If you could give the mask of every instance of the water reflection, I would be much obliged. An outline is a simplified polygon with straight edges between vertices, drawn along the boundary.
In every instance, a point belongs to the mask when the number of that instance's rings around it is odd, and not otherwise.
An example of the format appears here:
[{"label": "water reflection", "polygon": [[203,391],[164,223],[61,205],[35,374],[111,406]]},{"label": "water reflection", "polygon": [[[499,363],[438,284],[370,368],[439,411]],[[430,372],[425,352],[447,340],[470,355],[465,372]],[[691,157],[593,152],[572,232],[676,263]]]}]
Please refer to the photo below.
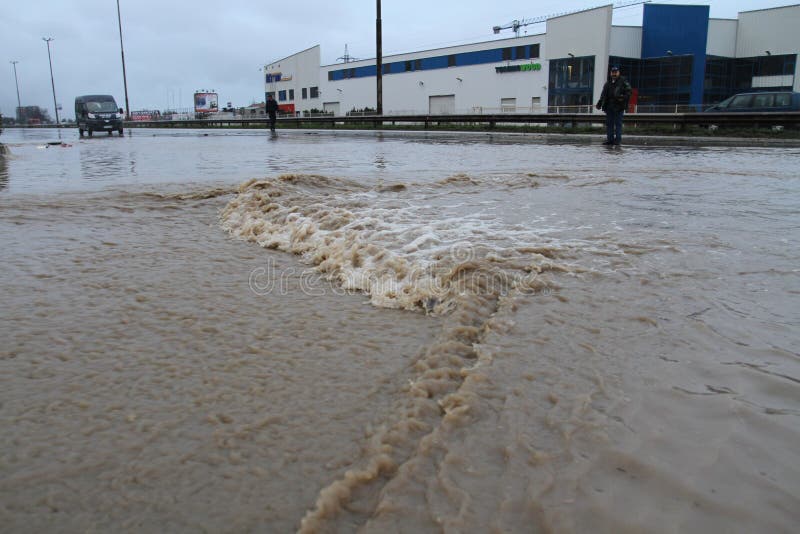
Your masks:
[{"label": "water reflection", "polygon": [[80,147],[80,165],[81,177],[89,179],[105,179],[111,176],[122,176],[128,174],[125,169],[126,165],[123,156],[116,146],[112,146],[112,136],[106,139],[88,140],[84,142],[96,144],[90,149],[84,149],[84,145]]},{"label": "water reflection", "polygon": [[8,187],[8,165],[6,159],[6,150],[4,146],[0,143],[0,192]]},{"label": "water reflection", "polygon": [[[284,131],[274,138],[262,130],[192,130],[132,129],[123,137],[102,135],[80,138],[74,129],[20,129],[4,130],[2,139],[9,149],[4,172],[4,193],[37,192],[59,192],[67,190],[95,190],[129,184],[202,183],[237,184],[249,179],[285,173],[302,173],[341,176],[370,183],[378,179],[423,182],[434,181],[456,173],[471,175],[483,173],[490,161],[493,174],[563,174],[567,172],[575,178],[609,175],[621,179],[627,175],[660,177],[665,170],[687,176],[694,176],[717,171],[718,154],[743,172],[763,168],[765,162],[772,163],[775,157],[788,160],[797,156],[797,150],[758,148],[714,148],[627,146],[620,150],[608,150],[596,143],[534,137],[478,134]],[[781,171],[769,171],[780,176],[785,174]],[[63,143],[57,141],[60,133]]]}]

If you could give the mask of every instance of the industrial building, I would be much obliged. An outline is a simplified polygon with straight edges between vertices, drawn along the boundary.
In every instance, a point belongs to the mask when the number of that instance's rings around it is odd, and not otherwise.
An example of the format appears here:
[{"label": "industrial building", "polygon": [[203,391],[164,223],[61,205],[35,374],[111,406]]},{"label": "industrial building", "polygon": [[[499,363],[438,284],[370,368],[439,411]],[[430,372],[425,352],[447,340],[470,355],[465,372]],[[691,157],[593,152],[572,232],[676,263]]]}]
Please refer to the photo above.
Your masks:
[{"label": "industrial building", "polygon": [[[631,106],[642,112],[698,111],[735,93],[756,90],[800,90],[800,81],[795,74],[800,44],[800,5],[741,12],[736,19],[710,19],[708,5],[644,4],[641,26],[612,26],[613,4],[546,19],[544,33],[382,57],[383,114],[523,113],[596,112],[593,107],[606,80],[610,65],[617,64],[634,89]],[[265,94],[273,94],[284,112],[299,115],[319,110],[339,116],[361,109],[376,107],[376,59],[362,60],[320,66],[320,46],[315,46],[265,66]]]}]

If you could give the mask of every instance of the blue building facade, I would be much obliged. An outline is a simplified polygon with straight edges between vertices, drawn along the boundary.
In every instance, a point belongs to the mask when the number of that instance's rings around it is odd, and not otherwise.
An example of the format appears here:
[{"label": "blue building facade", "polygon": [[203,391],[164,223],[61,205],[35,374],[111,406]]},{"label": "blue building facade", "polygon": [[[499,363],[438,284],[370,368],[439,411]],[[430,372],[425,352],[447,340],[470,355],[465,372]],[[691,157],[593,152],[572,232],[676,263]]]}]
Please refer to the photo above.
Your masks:
[{"label": "blue building facade", "polygon": [[645,4],[643,10],[642,43],[641,59],[661,58],[675,56],[691,56],[691,76],[689,88],[689,104],[698,105],[703,103],[703,93],[709,18],[709,6],[666,5],[652,4]]}]

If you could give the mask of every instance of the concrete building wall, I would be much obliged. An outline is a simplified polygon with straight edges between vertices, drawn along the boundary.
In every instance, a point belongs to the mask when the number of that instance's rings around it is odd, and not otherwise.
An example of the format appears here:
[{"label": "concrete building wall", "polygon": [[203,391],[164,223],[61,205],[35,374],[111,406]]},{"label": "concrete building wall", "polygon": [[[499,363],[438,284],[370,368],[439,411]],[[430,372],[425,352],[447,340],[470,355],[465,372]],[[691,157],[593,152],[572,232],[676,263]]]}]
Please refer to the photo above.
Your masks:
[{"label": "concrete building wall", "polygon": [[[736,52],[736,57],[745,57],[764,56],[768,50],[771,54],[797,54],[800,43],[798,32],[800,25],[800,5],[752,11],[740,12],[737,35]],[[800,92],[800,77],[796,72],[794,76],[793,90]],[[798,65],[800,56],[796,56],[794,65]]]},{"label": "concrete building wall", "polygon": [[[534,112],[546,112],[547,94],[547,63],[542,59],[546,54],[544,36],[536,35],[384,57],[383,64],[410,61],[427,57],[454,55],[462,53],[539,44],[539,58],[500,61],[475,65],[420,70],[387,74],[383,76],[383,108],[385,114],[406,114],[429,113],[431,97],[454,96],[454,113],[499,112],[502,99],[514,99],[513,106],[517,112],[530,112],[536,98],[543,108],[535,107]],[[331,108],[338,107],[341,115],[355,108],[376,107],[376,76],[370,76],[328,81],[328,72],[346,68],[354,69],[375,65],[374,59],[324,66],[320,70],[320,84],[324,102],[329,103]],[[498,73],[495,67],[521,65],[539,65],[539,69]]]},{"label": "concrete building wall", "polygon": [[735,57],[738,26],[738,20],[722,19],[709,19],[707,43],[706,50],[708,55],[728,57]]},{"label": "concrete building wall", "polygon": [[[662,57],[670,51],[675,55],[691,54],[695,57],[692,81],[692,103],[702,97],[704,74],[705,55],[747,57],[764,56],[768,49],[773,54],[797,54],[799,49],[796,28],[800,27],[800,5],[741,13],[739,20],[708,19],[708,6],[647,5],[644,9],[642,27],[612,26],[612,6],[608,5],[547,20],[547,33],[388,56],[383,59],[384,66],[392,62],[392,71],[383,76],[383,113],[427,113],[432,105],[458,113],[513,111],[547,111],[550,71],[574,58],[582,64],[593,59],[592,101],[596,101],[608,76],[608,55],[633,58]],[[376,107],[375,59],[320,66],[320,47],[315,46],[265,66],[265,74],[281,72],[282,80],[265,83],[265,91],[294,91],[294,99],[279,104],[292,103],[298,113],[314,108],[344,114],[354,108]],[[507,60],[497,53],[505,48],[514,49],[513,58],[517,57],[517,47],[539,45],[538,57]],[[451,67],[447,56],[460,54],[480,56],[478,61],[469,60]],[[423,66],[407,72],[401,64],[407,61],[421,61]],[[344,68],[361,69],[354,77],[344,78]],[[794,76],[794,90],[800,90],[800,76]],[[318,87],[317,97],[311,97],[311,87]],[[772,78],[753,82],[773,83]],[[302,89],[308,92],[302,99]]]},{"label": "concrete building wall", "polygon": [[[320,87],[320,45],[310,48],[269,64],[264,67],[265,81],[265,93],[274,91],[276,93],[286,90],[288,95],[290,89],[294,89],[294,100],[279,101],[278,104],[295,104],[295,110],[300,112],[314,108],[322,109],[322,97],[310,98],[311,87]],[[266,82],[266,75],[281,73],[281,81]],[[303,88],[306,88],[306,99],[302,98]]]},{"label": "concrete building wall", "polygon": [[797,33],[800,29],[800,5],[744,12],[739,13],[739,21],[737,34],[736,57],[746,57],[763,56],[768,49],[772,55],[796,53],[800,47],[800,38]]},{"label": "concrete building wall", "polygon": [[[541,42],[544,38],[545,34],[536,34],[517,37],[472,43],[449,47],[438,48],[387,56],[382,59],[384,63],[390,62],[411,60],[426,57],[451,54],[455,53],[474,52],[498,48],[510,47]],[[374,58],[360,63],[364,64],[375,64]]]},{"label": "concrete building wall", "polygon": [[633,58],[641,58],[642,36],[642,28],[630,26],[613,26],[611,31],[609,55],[614,56]]},{"label": "concrete building wall", "polygon": [[570,53],[577,57],[584,56],[595,56],[595,78],[593,90],[593,100],[597,100],[608,75],[608,60],[611,39],[612,5],[608,5],[547,20],[547,58],[552,59],[569,57]]}]

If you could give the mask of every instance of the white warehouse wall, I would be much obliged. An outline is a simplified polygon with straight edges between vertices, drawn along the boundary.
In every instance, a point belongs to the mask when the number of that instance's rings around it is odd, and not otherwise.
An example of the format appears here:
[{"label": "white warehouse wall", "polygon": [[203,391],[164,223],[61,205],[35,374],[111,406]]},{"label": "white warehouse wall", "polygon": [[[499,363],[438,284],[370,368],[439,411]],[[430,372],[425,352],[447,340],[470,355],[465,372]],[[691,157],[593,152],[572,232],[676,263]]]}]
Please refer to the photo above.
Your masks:
[{"label": "white warehouse wall", "polygon": [[[294,100],[279,101],[278,104],[295,104],[295,110],[300,112],[314,108],[322,109],[322,98],[313,98],[302,99],[302,88],[319,87],[320,70],[319,66],[321,61],[320,46],[315,46],[310,48],[269,64],[264,67],[265,73],[273,73],[280,72],[283,78],[280,82],[265,83],[265,93],[275,91],[277,101],[277,92],[285,90],[294,89],[295,96]],[[286,80],[287,76],[291,79]]]},{"label": "white warehouse wall", "polygon": [[[434,96],[455,95],[455,113],[499,112],[501,98],[515,98],[518,111],[530,112],[533,97],[538,97],[542,106],[541,112],[546,112],[547,98],[547,63],[541,58],[546,55],[543,35],[528,36],[384,57],[383,63],[393,63],[422,58],[509,47],[524,46],[539,43],[541,57],[522,60],[505,61],[476,65],[425,70],[387,74],[383,76],[383,110],[385,114],[429,113],[429,97]],[[320,69],[320,83],[325,103],[338,102],[341,115],[355,108],[376,107],[376,80],[375,76],[340,80],[328,81],[328,72],[345,68],[355,68],[375,64],[374,59],[325,66]],[[519,65],[528,63],[541,64],[541,70],[509,73],[496,73],[495,66]]]},{"label": "white warehouse wall", "polygon": [[642,36],[642,27],[624,26],[613,26],[611,30],[610,41],[609,55],[630,58],[641,58]]},{"label": "white warehouse wall", "polygon": [[773,54],[782,54],[797,53],[799,41],[798,34],[800,27],[800,5],[744,12],[739,12],[739,20],[736,44],[736,57],[744,57],[763,56],[768,49]]},{"label": "white warehouse wall", "polygon": [[736,57],[736,46],[738,26],[738,21],[729,19],[709,19],[707,42],[706,46],[707,54],[711,55],[727,57]]},{"label": "white warehouse wall", "polygon": [[548,19],[546,34],[548,49],[548,59],[566,58],[571,53],[577,56],[595,56],[595,76],[593,92],[593,99],[596,101],[608,76],[608,62],[612,17],[612,4],[572,14]]},{"label": "white warehouse wall", "polygon": [[[538,107],[531,111],[547,110],[550,61],[570,57],[595,57],[595,72],[592,90],[596,101],[608,76],[608,56],[641,57],[642,27],[612,26],[612,5],[607,5],[547,20],[547,34],[529,35],[384,57],[384,63],[396,63],[423,58],[535,44],[540,46],[538,58],[387,74],[383,76],[383,113],[429,113],[431,96],[453,96],[445,108],[456,113],[499,112],[502,99],[513,99],[518,112],[529,112],[534,99],[538,99]],[[293,103],[297,112],[328,107],[341,115],[354,108],[376,107],[376,76],[328,81],[328,73],[335,70],[375,65],[374,59],[320,66],[320,49],[318,45],[265,66],[268,73],[281,72],[284,80],[265,85],[265,91],[294,90],[294,101],[278,101],[282,104]],[[763,56],[768,49],[773,54],[798,54],[797,30],[800,26],[800,4],[787,7],[741,12],[738,20],[709,19],[707,54],[729,57],[746,57]],[[496,73],[496,67],[529,64],[540,64],[541,70]],[[302,99],[302,88],[319,87],[319,97]],[[800,92],[800,75],[783,83],[793,83],[795,90]],[[758,79],[753,84],[775,82]]]},{"label": "white warehouse wall", "polygon": [[[763,56],[767,50],[774,54],[797,54],[798,46],[798,38],[797,33],[800,26],[800,5],[744,12],[739,12],[739,19],[736,48],[736,57],[742,57]],[[800,91],[800,78],[796,70],[793,86],[794,91]],[[795,57],[796,65],[799,58]]]}]

